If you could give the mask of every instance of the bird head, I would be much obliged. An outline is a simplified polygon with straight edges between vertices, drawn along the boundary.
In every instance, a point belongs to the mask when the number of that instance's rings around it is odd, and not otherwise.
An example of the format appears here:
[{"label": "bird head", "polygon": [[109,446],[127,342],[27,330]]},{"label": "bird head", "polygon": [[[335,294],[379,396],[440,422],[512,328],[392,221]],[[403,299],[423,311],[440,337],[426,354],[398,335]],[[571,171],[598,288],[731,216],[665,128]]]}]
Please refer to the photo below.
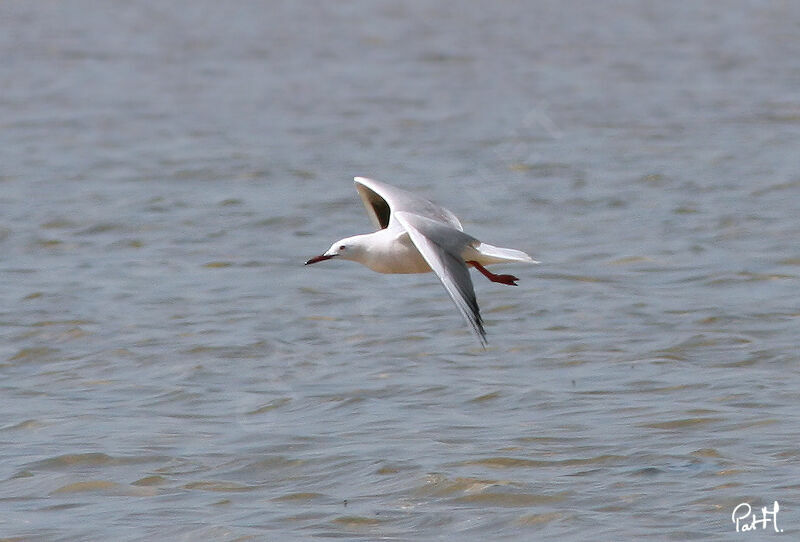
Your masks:
[{"label": "bird head", "polygon": [[305,265],[313,264],[336,257],[349,260],[358,261],[360,260],[363,249],[362,245],[359,241],[358,236],[342,239],[332,244],[330,248],[323,254],[312,258],[307,261]]}]

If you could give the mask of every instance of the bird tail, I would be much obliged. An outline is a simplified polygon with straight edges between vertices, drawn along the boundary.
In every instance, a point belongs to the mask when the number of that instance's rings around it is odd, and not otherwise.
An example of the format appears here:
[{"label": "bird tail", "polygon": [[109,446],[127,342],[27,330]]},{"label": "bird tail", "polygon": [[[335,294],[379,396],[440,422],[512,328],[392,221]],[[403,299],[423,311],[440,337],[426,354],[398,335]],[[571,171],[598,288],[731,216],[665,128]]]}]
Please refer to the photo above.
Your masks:
[{"label": "bird tail", "polygon": [[537,264],[538,262],[522,251],[514,249],[498,247],[485,243],[480,243],[474,248],[482,257],[478,260],[483,264],[487,264],[507,262],[524,262]]}]

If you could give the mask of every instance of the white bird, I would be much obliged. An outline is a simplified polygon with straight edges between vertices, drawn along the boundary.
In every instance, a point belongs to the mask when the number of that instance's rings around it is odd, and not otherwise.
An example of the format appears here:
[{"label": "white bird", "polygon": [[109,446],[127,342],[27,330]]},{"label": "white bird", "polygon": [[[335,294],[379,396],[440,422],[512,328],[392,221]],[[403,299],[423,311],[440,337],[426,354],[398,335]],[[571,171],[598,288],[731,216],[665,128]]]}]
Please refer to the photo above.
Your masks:
[{"label": "white bird", "polygon": [[337,257],[358,262],[377,272],[384,273],[422,273],[434,271],[459,310],[482,345],[486,347],[486,335],[467,265],[473,266],[491,281],[516,286],[517,276],[491,273],[483,266],[496,263],[513,262],[539,263],[520,250],[497,247],[480,241],[464,232],[459,219],[450,211],[404,190],[368,178],[354,177],[355,185],[371,220],[378,230],[372,233],[347,237],[336,242],[323,254],[307,260],[307,265]]}]

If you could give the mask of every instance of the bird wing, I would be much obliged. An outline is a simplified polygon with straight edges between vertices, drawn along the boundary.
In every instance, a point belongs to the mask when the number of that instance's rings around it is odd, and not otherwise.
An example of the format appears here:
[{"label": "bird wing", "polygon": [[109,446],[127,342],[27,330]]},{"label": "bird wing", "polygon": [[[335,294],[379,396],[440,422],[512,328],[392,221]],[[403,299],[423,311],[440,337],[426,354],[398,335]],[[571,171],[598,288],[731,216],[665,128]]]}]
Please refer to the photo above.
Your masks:
[{"label": "bird wing", "polygon": [[447,225],[463,232],[463,228],[458,218],[450,211],[412,193],[375,180],[362,177],[355,177],[354,181],[358,192],[373,224],[380,229],[386,228],[391,225],[393,214],[399,211],[409,212]]},{"label": "bird wing", "polygon": [[395,211],[393,214],[398,223],[405,229],[415,246],[439,279],[462,315],[482,345],[486,346],[486,336],[468,268],[460,255],[465,246],[476,241],[474,238],[451,226],[416,214],[402,211]]}]

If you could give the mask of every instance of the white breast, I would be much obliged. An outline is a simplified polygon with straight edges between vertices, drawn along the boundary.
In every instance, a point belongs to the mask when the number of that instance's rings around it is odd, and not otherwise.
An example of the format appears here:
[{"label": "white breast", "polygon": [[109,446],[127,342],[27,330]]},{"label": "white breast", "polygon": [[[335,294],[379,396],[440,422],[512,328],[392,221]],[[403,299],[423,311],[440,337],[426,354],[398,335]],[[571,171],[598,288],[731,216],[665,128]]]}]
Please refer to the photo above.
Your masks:
[{"label": "white breast", "polygon": [[364,264],[374,271],[389,274],[429,273],[431,269],[405,232],[398,233],[392,233],[386,230],[380,230],[387,233],[384,242],[370,249]]}]

